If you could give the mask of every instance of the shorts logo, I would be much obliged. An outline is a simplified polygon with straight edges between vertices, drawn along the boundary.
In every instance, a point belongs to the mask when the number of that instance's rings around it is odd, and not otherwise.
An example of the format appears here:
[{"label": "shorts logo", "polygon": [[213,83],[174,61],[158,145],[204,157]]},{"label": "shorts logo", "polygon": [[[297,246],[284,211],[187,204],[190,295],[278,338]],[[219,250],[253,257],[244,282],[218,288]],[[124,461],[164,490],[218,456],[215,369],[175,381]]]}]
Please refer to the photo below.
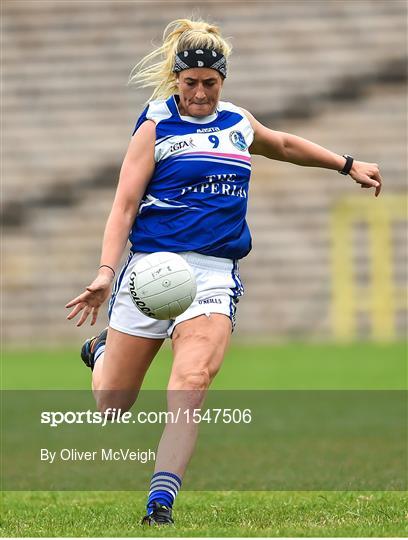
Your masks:
[{"label": "shorts logo", "polygon": [[233,145],[239,150],[244,151],[248,148],[248,146],[242,133],[243,132],[237,131],[231,131],[229,135],[230,140]]},{"label": "shorts logo", "polygon": [[214,297],[210,298],[208,298],[200,300],[197,302],[201,305],[206,304],[222,304],[222,303],[221,299]]}]

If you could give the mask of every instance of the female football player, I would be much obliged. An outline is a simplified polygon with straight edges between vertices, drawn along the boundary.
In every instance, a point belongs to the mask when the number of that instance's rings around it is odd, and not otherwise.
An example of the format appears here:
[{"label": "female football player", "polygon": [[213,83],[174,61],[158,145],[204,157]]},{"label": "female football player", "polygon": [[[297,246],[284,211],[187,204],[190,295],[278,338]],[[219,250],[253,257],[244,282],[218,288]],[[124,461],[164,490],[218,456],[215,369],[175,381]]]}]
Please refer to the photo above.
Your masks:
[{"label": "female football player", "polygon": [[[252,153],[304,166],[327,168],[350,177],[364,188],[374,188],[376,197],[381,191],[381,178],[377,164],[358,161],[347,155],[341,156],[300,137],[267,129],[247,111],[220,99],[231,49],[217,27],[205,22],[182,19],[171,22],[166,28],[162,46],[145,57],[136,67],[131,81],[154,88],[152,96],[137,122],[121,170],[117,190],[105,230],[100,265],[95,280],[77,297],[67,304],[70,320],[80,314],[77,325],[81,326],[90,316],[91,325],[95,324],[101,306],[109,296],[109,327],[98,336],[86,341],[82,349],[82,358],[92,370],[92,384],[98,407],[102,412],[110,407],[129,409],[134,402],[150,364],[166,338],[172,339],[173,361],[168,387],[168,409],[201,407],[207,390],[222,364],[234,324],[236,304],[243,291],[237,263],[251,251],[251,239],[246,216]],[[146,254],[161,251],[180,253],[194,269],[198,286],[196,299],[185,312],[174,320],[162,321],[149,318],[135,308],[128,292],[129,276],[138,260]],[[197,439],[197,424],[166,424],[159,445],[143,522],[150,525],[173,523],[172,507]],[[128,239],[132,245],[125,267],[117,270]]]}]

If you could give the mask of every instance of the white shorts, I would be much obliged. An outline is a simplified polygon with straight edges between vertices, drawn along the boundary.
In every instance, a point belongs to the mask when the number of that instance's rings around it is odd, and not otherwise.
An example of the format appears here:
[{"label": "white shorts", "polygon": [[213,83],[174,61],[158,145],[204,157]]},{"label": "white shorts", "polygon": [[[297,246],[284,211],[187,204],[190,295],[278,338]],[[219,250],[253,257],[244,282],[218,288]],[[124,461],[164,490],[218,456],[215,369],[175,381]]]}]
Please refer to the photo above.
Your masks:
[{"label": "white shorts", "polygon": [[195,274],[197,285],[197,291],[196,298],[187,310],[173,320],[155,320],[141,313],[133,303],[129,291],[129,277],[136,263],[148,253],[131,252],[115,283],[109,305],[109,325],[114,329],[124,333],[136,336],[158,339],[170,337],[176,325],[182,322],[204,314],[219,313],[224,314],[231,319],[233,329],[235,325],[236,304],[239,297],[243,295],[244,289],[239,276],[237,260],[214,257],[199,254],[195,252],[187,252],[179,253],[191,266]]}]

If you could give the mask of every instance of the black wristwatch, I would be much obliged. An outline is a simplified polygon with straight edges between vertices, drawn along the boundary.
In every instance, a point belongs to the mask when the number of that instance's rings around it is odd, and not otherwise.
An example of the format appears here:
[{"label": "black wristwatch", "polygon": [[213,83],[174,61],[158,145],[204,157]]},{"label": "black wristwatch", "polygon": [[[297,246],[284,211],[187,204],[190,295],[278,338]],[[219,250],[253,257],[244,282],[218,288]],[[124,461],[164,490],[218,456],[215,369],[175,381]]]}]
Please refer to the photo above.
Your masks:
[{"label": "black wristwatch", "polygon": [[345,154],[343,156],[346,160],[346,162],[342,170],[338,171],[339,173],[343,175],[347,175],[349,174],[353,164],[354,160],[354,159],[352,156]]}]

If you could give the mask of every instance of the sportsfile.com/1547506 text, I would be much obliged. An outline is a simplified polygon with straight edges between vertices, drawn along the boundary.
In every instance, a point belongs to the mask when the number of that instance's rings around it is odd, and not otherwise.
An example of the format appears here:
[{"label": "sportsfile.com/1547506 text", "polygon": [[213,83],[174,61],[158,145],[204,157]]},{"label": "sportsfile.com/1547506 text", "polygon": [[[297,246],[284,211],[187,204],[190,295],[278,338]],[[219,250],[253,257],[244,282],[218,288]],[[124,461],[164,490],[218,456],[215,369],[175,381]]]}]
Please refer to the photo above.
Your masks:
[{"label": "sportsfile.com/1547506 text", "polygon": [[207,423],[238,424],[242,423],[247,424],[251,423],[253,419],[251,409],[228,408],[186,409],[178,408],[173,411],[139,411],[134,414],[130,411],[122,412],[122,409],[109,408],[102,412],[88,410],[84,411],[42,411],[40,417],[41,424],[45,424],[51,427],[56,427],[66,424],[98,424],[103,427],[109,424],[156,424],[179,423]]}]

